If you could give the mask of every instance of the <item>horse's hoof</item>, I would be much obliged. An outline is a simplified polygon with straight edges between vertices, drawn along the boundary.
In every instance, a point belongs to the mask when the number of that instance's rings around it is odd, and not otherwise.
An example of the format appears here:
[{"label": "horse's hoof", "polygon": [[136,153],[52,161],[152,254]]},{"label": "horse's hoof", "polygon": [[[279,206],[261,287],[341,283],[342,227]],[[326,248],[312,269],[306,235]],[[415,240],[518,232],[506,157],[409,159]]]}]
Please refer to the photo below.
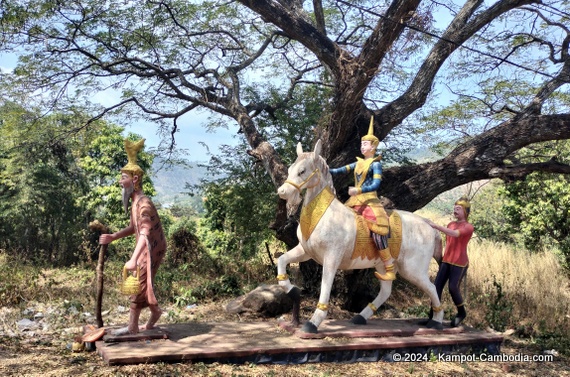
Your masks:
[{"label": "horse's hoof", "polygon": [[352,323],[356,325],[365,325],[367,324],[367,320],[362,316],[359,314],[357,315],[356,315],[349,321]]},{"label": "horse's hoof", "polygon": [[318,329],[317,328],[312,322],[308,321],[303,325],[302,330],[303,332],[308,333],[316,334],[318,333]]},{"label": "horse's hoof", "polygon": [[432,321],[432,320],[431,316],[430,318],[422,319],[418,321],[418,325],[421,326],[427,326],[430,321]]},{"label": "horse's hoof", "polygon": [[300,300],[301,296],[301,292],[300,288],[296,287],[293,287],[287,294],[287,296],[291,298],[294,302],[298,302]]},{"label": "horse's hoof", "polygon": [[456,315],[451,322],[451,327],[458,327],[465,318],[465,316]]},{"label": "horse's hoof", "polygon": [[433,320],[429,320],[426,326],[428,328],[433,328],[437,330],[443,330],[443,326],[441,322],[438,322]]}]

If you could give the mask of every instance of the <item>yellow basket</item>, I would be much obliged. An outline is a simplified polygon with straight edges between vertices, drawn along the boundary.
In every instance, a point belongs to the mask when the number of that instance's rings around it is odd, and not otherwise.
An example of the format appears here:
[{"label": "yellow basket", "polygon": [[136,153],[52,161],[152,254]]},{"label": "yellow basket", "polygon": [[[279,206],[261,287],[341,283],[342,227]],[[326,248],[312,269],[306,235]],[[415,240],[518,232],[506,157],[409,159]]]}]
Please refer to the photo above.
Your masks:
[{"label": "yellow basket", "polygon": [[127,295],[136,295],[140,293],[141,289],[139,281],[140,269],[137,265],[137,272],[135,276],[132,275],[128,275],[128,272],[126,268],[123,268],[123,280],[120,286],[120,293]]}]

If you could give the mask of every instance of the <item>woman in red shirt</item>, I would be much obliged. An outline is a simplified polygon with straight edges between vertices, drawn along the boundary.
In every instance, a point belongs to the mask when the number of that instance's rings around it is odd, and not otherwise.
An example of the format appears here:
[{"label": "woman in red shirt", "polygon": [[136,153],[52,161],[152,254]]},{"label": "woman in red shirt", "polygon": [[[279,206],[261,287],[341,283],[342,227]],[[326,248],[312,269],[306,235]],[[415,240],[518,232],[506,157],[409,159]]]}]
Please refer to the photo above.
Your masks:
[{"label": "woman in red shirt", "polygon": [[472,236],[474,229],[473,225],[467,222],[470,211],[470,202],[467,198],[463,197],[454,204],[454,215],[457,220],[451,222],[445,227],[436,224],[429,220],[425,220],[434,228],[446,234],[446,244],[444,256],[434,283],[435,284],[438,296],[441,300],[442,291],[447,281],[449,290],[453,301],[457,308],[457,314],[451,322],[452,328],[457,326],[466,318],[466,312],[464,302],[460,290],[460,283],[467,270],[469,262],[467,252],[467,245]]}]

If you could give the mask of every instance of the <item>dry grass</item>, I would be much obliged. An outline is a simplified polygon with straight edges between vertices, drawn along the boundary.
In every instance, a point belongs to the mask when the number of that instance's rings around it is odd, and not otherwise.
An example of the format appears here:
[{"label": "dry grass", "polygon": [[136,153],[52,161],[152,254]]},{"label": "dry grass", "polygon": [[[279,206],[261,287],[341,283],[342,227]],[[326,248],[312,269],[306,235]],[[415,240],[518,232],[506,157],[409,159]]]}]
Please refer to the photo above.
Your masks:
[{"label": "dry grass", "polygon": [[[373,376],[381,375],[402,376],[485,376],[490,375],[523,376],[570,376],[569,359],[564,355],[557,356],[554,363],[461,363],[457,362],[401,363],[316,364],[300,365],[209,365],[188,363],[140,365],[113,367],[106,366],[98,355],[91,353],[72,354],[67,348],[74,335],[73,331],[86,323],[82,311],[94,311],[95,266],[69,269],[39,269],[12,261],[0,252],[0,296],[3,300],[0,314],[0,375],[15,376],[60,376],[64,375],[117,376],[164,376],[187,375],[214,376]],[[505,328],[515,329],[516,333],[507,337],[500,351],[506,354],[540,354],[544,346],[535,341],[546,333],[561,345],[560,339],[570,339],[568,314],[570,306],[569,283],[552,253],[530,254],[501,245],[474,239],[469,246],[470,264],[467,287],[468,325],[484,328],[490,325],[489,321],[504,322]],[[228,298],[211,302],[199,302],[196,309],[189,311],[166,302],[161,303],[168,313],[160,319],[162,323],[195,321],[240,321],[237,317],[223,311]],[[106,326],[127,323],[127,312],[117,311],[119,305],[127,306],[125,298],[116,292],[120,276],[120,266],[111,263],[106,266],[104,310],[111,310],[104,318]],[[42,311],[55,310],[47,333],[14,335],[15,322],[23,317],[23,310],[30,307]],[[387,314],[401,313],[413,306],[428,306],[427,297],[399,280],[388,303],[392,308]],[[445,291],[443,300],[448,318],[454,314],[454,307]],[[352,315],[333,307],[329,317],[348,318]],[[191,282],[212,280],[211,275],[200,278],[194,269]],[[302,317],[308,318],[314,305],[305,302]],[[262,274],[253,268],[247,282]],[[438,267],[434,261],[430,273],[434,278]],[[78,313],[68,309],[72,306],[78,306]],[[445,224],[448,220],[440,218],[439,223]]]},{"label": "dry grass", "polygon": [[[505,245],[483,241],[471,243],[469,251],[470,263],[469,271],[470,285],[474,291],[484,294],[496,294],[497,284],[501,287],[503,298],[512,309],[512,318],[536,326],[540,325],[545,328],[552,329],[568,330],[568,326],[558,327],[564,323],[568,324],[570,319],[570,282],[561,267],[555,254],[551,252],[530,253],[526,251],[513,250]],[[517,323],[510,323],[511,327]]]},{"label": "dry grass", "polygon": [[[550,251],[534,253],[524,250],[516,250],[512,246],[480,239],[475,234],[468,247],[469,263],[466,286],[462,287],[468,310],[467,324],[481,328],[491,327],[497,330],[514,329],[520,337],[558,336],[562,339],[570,339],[570,279],[561,266],[557,255]],[[431,212],[418,211],[419,215],[429,218],[441,225],[446,225],[452,218],[434,216]],[[454,312],[449,295],[444,290],[443,301],[447,310]],[[559,345],[566,353],[570,353],[570,341]],[[434,278],[438,267],[433,262],[431,273]]]}]

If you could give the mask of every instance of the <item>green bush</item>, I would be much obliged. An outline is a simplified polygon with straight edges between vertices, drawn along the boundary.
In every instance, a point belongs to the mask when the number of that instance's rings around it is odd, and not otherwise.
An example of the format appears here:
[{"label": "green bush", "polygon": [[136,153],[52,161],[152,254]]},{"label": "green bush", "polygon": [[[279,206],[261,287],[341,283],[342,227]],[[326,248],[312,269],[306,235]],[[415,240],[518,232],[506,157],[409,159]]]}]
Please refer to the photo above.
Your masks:
[{"label": "green bush", "polygon": [[501,283],[497,281],[495,275],[493,275],[493,280],[492,285],[494,289],[492,292],[486,295],[487,300],[486,301],[487,310],[485,316],[486,321],[490,327],[498,331],[503,331],[511,324],[511,320],[513,308],[513,303],[504,295]]},{"label": "green bush", "polygon": [[42,288],[38,283],[40,276],[40,268],[26,264],[14,258],[10,258],[2,252],[0,252],[0,283],[0,307],[9,306],[16,306],[23,302],[30,301],[41,295]]},{"label": "green bush", "polygon": [[[538,346],[543,350],[555,350],[565,355],[570,355],[570,338],[561,332],[547,329],[542,323],[539,329],[539,334],[535,336],[535,341]],[[559,329],[567,329],[570,324],[567,318],[560,319],[560,324]]]}]

